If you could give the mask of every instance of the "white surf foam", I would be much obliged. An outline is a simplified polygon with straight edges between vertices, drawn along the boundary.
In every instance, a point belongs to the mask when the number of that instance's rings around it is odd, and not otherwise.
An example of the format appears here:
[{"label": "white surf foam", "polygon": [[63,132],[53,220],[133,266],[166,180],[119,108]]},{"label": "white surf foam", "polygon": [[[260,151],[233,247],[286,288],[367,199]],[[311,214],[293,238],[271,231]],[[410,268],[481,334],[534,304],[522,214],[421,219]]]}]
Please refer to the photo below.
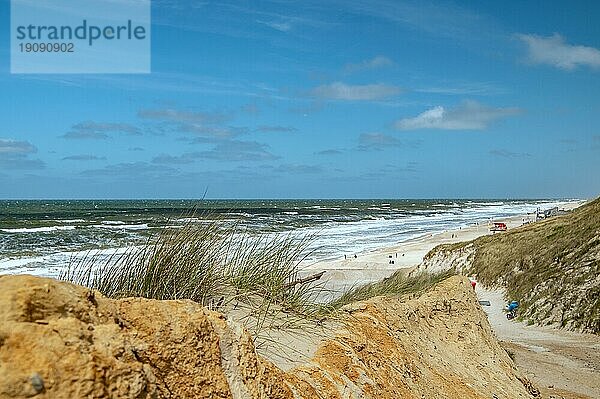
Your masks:
[{"label": "white surf foam", "polygon": [[99,225],[93,225],[93,227],[99,228],[110,229],[114,229],[121,230],[119,229],[136,230],[144,230],[149,228],[147,224],[134,224],[130,225],[122,224],[101,224]]},{"label": "white surf foam", "polygon": [[31,233],[48,232],[64,230],[73,230],[77,227],[73,226],[48,226],[50,227],[27,228],[0,229],[0,231],[8,233]]}]

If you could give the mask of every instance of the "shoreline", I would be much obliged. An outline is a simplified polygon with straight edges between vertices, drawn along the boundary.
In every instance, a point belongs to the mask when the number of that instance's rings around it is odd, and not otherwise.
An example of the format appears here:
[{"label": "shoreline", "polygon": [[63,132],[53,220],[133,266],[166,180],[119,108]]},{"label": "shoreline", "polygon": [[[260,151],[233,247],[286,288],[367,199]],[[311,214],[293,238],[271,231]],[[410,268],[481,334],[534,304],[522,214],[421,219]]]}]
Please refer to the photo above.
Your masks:
[{"label": "shoreline", "polygon": [[[307,262],[303,266],[303,273],[308,274],[325,271],[324,279],[328,292],[339,293],[346,289],[359,285],[374,282],[387,277],[399,270],[404,270],[408,272],[420,264],[427,253],[437,246],[443,244],[453,244],[473,240],[482,236],[491,234],[488,223],[475,223],[468,226],[436,233],[431,233],[389,246],[385,246],[365,252],[349,255],[341,255],[335,259],[326,259]],[[502,222],[506,224],[509,231],[521,226],[528,221],[533,223],[533,214],[521,214],[515,216],[493,219],[494,222]],[[571,211],[588,202],[588,199],[575,202],[562,202],[559,206],[560,210]]]},{"label": "shoreline", "polygon": [[[352,240],[354,236],[346,237],[344,225],[340,224],[340,231],[336,226],[323,233],[323,237],[330,247],[322,257],[312,257],[301,262],[301,275],[314,274],[323,270],[327,271],[324,280],[331,279],[335,290],[347,288],[347,286],[375,281],[386,277],[400,269],[409,270],[420,263],[424,255],[437,245],[447,243],[453,243],[473,239],[488,233],[487,220],[489,212],[482,215],[467,207],[464,215],[450,213],[447,218],[433,217],[433,224],[425,218],[420,223],[435,227],[427,233],[412,221],[407,228],[400,222],[395,228],[387,227],[386,236],[379,241],[376,235],[370,238],[364,237],[363,242],[369,245],[333,246],[328,241]],[[33,253],[21,256],[0,255],[0,274],[29,274],[56,278],[65,264],[81,254],[87,254],[89,250],[80,250],[74,249],[48,253]],[[539,205],[543,210],[554,206],[571,209],[587,201],[566,199]],[[492,219],[496,221],[507,221],[510,228],[522,224],[520,218],[531,218],[532,215],[521,215]],[[534,209],[530,206],[519,209],[520,203],[504,209],[498,209],[499,213],[523,212]],[[128,246],[108,247],[92,251],[111,253],[132,247]],[[407,231],[420,231],[420,235],[407,236]],[[340,254],[336,257],[330,256],[336,249]],[[66,219],[70,222],[84,219]],[[102,223],[117,223],[114,221],[103,221]],[[449,230],[440,231],[441,227]],[[396,219],[385,219],[392,222]],[[478,220],[479,224],[471,222]]]}]

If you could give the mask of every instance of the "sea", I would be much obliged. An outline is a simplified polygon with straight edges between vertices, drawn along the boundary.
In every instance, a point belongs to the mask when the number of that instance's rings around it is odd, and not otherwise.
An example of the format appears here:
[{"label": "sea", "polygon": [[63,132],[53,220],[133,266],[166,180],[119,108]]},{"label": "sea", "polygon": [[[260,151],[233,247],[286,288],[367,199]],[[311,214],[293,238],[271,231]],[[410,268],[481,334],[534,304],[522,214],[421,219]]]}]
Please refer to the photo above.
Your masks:
[{"label": "sea", "polygon": [[311,260],[321,260],[360,253],[396,244],[422,236],[501,218],[548,209],[577,199],[502,200],[406,199],[324,200],[6,200],[0,201],[0,274],[30,274],[56,278],[76,259],[92,252],[110,254],[143,244],[150,237],[168,228],[179,228],[190,223],[205,223],[217,220],[224,224],[235,224],[252,236],[268,234],[291,234],[295,237],[314,236],[310,250]]}]

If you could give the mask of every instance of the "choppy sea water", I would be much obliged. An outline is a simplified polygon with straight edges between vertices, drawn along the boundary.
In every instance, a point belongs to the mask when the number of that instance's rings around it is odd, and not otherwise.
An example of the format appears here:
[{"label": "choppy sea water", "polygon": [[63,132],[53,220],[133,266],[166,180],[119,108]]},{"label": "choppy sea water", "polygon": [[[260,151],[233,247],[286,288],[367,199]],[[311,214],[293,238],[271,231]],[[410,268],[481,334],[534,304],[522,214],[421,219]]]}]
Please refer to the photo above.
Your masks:
[{"label": "choppy sea water", "polygon": [[[32,274],[44,276],[57,276],[74,258],[84,256],[91,251],[100,250],[109,253],[142,244],[150,235],[158,233],[165,228],[176,228],[188,223],[202,223],[217,217],[223,223],[236,223],[252,234],[295,234],[299,237],[308,234],[316,234],[311,255],[315,260],[356,253],[396,244],[417,237],[499,218],[534,212],[537,208],[548,209],[570,200],[369,200],[101,200],[58,200],[54,201],[34,200],[12,200],[0,201],[0,274]],[[194,216],[189,213],[191,209],[196,209]]]}]

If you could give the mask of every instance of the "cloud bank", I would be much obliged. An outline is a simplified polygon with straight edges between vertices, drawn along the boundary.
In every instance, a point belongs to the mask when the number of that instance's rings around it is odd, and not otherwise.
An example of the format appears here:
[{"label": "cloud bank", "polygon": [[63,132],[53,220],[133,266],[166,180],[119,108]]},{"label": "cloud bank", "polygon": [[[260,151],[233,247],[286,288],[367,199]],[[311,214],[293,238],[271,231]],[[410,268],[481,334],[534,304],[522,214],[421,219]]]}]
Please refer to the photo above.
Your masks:
[{"label": "cloud bank", "polygon": [[37,152],[37,148],[32,144],[27,141],[21,141],[10,139],[0,139],[0,169],[9,170],[28,170],[41,169],[45,167],[44,162],[38,159],[29,159],[28,156]]},{"label": "cloud bank", "polygon": [[520,113],[520,109],[514,107],[504,108],[498,108],[486,106],[475,101],[465,101],[454,108],[446,108],[442,106],[437,106],[426,111],[414,117],[401,119],[395,122],[395,128],[402,130],[432,129],[449,130],[483,130],[487,128],[489,124],[495,120]]},{"label": "cloud bank", "polygon": [[92,121],[85,122],[82,122],[72,126],[70,131],[61,136],[66,139],[85,139],[102,140],[109,139],[110,137],[109,133],[123,133],[129,135],[140,135],[141,133],[140,129],[132,125],[124,123],[100,123]]},{"label": "cloud bank", "polygon": [[381,133],[375,132],[373,133],[364,133],[359,136],[359,145],[358,149],[363,151],[368,150],[379,150],[388,147],[397,147],[402,145],[401,141],[394,137],[383,134]]},{"label": "cloud bank", "polygon": [[531,155],[530,153],[516,152],[511,151],[503,149],[493,149],[489,151],[489,154],[497,157],[506,158],[515,158],[530,157]]},{"label": "cloud bank", "polygon": [[357,63],[350,63],[345,65],[343,69],[344,73],[351,73],[375,69],[392,66],[394,64],[392,60],[387,57],[379,55],[374,58]]},{"label": "cloud bank", "polygon": [[100,157],[95,155],[87,154],[81,154],[79,155],[73,155],[64,157],[60,160],[67,161],[89,161],[106,160],[106,157]]},{"label": "cloud bank", "polygon": [[310,96],[321,99],[340,100],[355,101],[374,100],[381,99],[397,95],[401,92],[401,88],[391,85],[381,84],[351,85],[341,82],[335,82],[330,84],[318,86],[310,91]]},{"label": "cloud bank", "polygon": [[587,66],[593,68],[600,68],[600,50],[590,47],[579,45],[573,45],[566,43],[564,39],[561,35],[557,34],[547,37],[528,34],[520,34],[516,36],[528,46],[528,57],[531,63],[549,65],[566,70],[572,70],[580,66]]}]

